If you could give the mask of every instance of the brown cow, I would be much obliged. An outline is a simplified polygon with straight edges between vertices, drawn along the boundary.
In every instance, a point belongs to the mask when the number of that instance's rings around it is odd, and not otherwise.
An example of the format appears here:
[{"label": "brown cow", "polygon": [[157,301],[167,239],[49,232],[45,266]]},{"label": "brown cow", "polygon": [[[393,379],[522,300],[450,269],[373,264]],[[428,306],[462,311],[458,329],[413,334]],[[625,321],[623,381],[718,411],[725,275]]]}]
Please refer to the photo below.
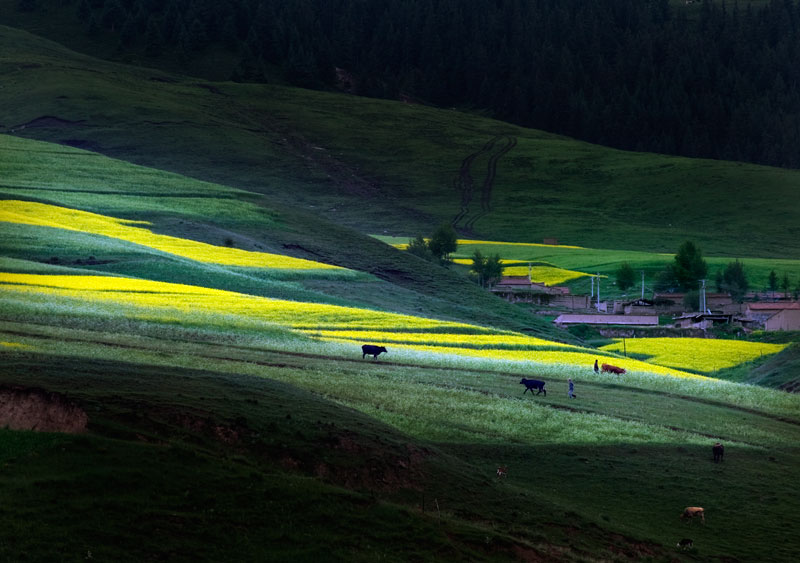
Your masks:
[{"label": "brown cow", "polygon": [[680,517],[683,520],[692,519],[697,516],[699,516],[702,523],[704,524],[704,509],[701,507],[686,507],[683,513]]},{"label": "brown cow", "polygon": [[497,474],[498,478],[503,478],[507,477],[507,473],[508,469],[507,466],[501,466],[497,468]]},{"label": "brown cow", "polygon": [[626,370],[620,367],[609,364],[604,363],[601,367],[603,372],[606,372],[618,374],[625,374]]}]

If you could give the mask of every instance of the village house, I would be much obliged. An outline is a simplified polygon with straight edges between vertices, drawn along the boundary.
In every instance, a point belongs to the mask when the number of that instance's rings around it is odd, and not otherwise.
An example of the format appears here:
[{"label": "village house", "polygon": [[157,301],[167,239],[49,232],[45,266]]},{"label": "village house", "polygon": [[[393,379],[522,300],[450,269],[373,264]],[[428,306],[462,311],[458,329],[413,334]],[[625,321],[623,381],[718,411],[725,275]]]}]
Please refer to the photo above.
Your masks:
[{"label": "village house", "polygon": [[705,330],[711,328],[715,325],[735,324],[742,325],[741,319],[736,319],[733,313],[685,313],[680,316],[673,319],[675,328],[694,329],[700,329]]},{"label": "village house", "polygon": [[800,331],[800,308],[793,308],[789,309],[785,309],[780,311],[765,321],[764,328],[767,331]]},{"label": "village house", "polygon": [[590,297],[585,295],[572,295],[569,288],[564,286],[548,286],[543,283],[531,281],[528,276],[503,276],[499,282],[492,287],[491,291],[497,295],[513,303],[529,303],[546,306],[559,307],[570,309],[586,309],[591,308]]},{"label": "village house", "polygon": [[763,326],[765,330],[800,330],[800,322],[797,321],[800,317],[800,302],[795,301],[783,302],[769,302],[747,303],[745,310],[745,316],[759,326]]},{"label": "village house", "polygon": [[[683,293],[654,293],[653,300],[656,308],[659,313],[681,313],[686,310],[685,299],[687,294]],[[706,308],[710,310],[722,310],[732,304],[732,299],[730,295],[726,293],[706,293]]]}]

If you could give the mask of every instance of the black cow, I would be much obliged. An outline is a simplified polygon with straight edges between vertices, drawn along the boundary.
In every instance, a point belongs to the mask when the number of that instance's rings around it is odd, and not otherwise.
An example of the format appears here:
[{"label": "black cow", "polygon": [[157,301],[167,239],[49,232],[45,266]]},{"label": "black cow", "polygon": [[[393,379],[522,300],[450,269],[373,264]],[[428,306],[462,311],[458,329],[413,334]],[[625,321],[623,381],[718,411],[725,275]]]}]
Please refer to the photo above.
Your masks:
[{"label": "black cow", "polygon": [[724,451],[724,447],[721,443],[717,442],[712,448],[714,463],[723,461]]},{"label": "black cow", "polygon": [[362,345],[362,360],[368,355],[372,355],[374,360],[378,357],[381,353],[388,353],[387,349],[383,346],[367,345]]},{"label": "black cow", "polygon": [[692,549],[693,545],[693,540],[689,538],[684,538],[679,541],[676,545],[678,547],[685,550]]},{"label": "black cow", "polygon": [[526,388],[523,394],[530,390],[533,395],[533,389],[538,389],[537,395],[543,392],[546,397],[546,391],[544,388],[545,382],[537,380],[522,378],[519,384],[524,384]]}]

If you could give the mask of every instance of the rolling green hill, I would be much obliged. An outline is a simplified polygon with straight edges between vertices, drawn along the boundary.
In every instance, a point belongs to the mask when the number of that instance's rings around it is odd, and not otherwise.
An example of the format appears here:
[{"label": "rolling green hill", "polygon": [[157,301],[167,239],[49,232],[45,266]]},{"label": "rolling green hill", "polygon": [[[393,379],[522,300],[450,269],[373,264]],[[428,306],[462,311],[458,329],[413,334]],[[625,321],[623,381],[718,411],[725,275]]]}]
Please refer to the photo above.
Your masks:
[{"label": "rolling green hill", "polygon": [[[766,385],[793,384],[797,344],[759,362],[740,363],[726,381],[640,363],[615,352],[585,349],[542,317],[493,297],[458,271],[429,264],[368,235],[427,234],[438,222],[453,221],[466,234],[497,240],[537,242],[545,236],[587,246],[583,254],[546,256],[580,271],[634,256],[647,267],[689,237],[720,260],[741,255],[791,267],[798,256],[796,171],[613,151],[463,113],[282,87],[215,83],[92,59],[23,32],[0,26],[0,409],[11,428],[0,429],[0,560],[218,561],[726,561],[794,561],[800,545],[793,528],[800,506],[796,492],[800,452],[800,395],[736,382],[761,377]],[[624,376],[592,372],[591,360],[601,354],[630,368]],[[390,351],[378,358],[364,358],[360,343],[385,340]],[[546,380],[546,395],[523,394],[522,377]],[[678,519],[686,505],[706,509],[706,523]],[[725,461],[715,465],[709,449],[716,440],[726,443]],[[283,267],[276,254],[309,262]],[[686,536],[695,548],[682,552],[674,544]],[[577,399],[567,398],[568,378],[575,381]]]},{"label": "rolling green hill", "polygon": [[98,61],[5,26],[0,33],[0,65],[9,78],[0,94],[0,132],[79,146],[122,159],[264,194],[274,203],[291,206],[367,233],[407,235],[429,231],[441,221],[452,221],[471,238],[535,242],[547,237],[586,247],[671,252],[686,238],[696,241],[708,255],[782,257],[798,255],[798,172],[736,163],[687,159],[611,150],[455,111],[275,86],[199,82],[195,79]]}]

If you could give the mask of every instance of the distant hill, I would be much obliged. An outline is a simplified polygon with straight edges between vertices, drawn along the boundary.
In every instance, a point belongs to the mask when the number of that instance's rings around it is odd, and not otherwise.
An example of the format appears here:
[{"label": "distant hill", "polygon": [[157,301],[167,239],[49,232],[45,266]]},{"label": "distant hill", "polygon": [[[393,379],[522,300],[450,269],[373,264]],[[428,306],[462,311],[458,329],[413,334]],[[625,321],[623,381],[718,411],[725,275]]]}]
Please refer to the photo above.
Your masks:
[{"label": "distant hill", "polygon": [[[536,242],[548,237],[586,247],[673,252],[684,239],[695,240],[707,255],[766,257],[796,256],[800,250],[799,172],[761,166],[618,151],[452,110],[278,86],[199,81],[188,77],[97,60],[12,28],[0,28],[0,62],[7,78],[0,93],[0,132],[82,147],[128,161],[245,189],[268,197],[270,202],[367,233],[408,236],[429,233],[440,222],[452,222],[466,238]],[[342,249],[330,239],[315,237],[315,251],[343,260]]]},{"label": "distant hill", "polygon": [[77,50],[105,58],[190,74],[208,79],[279,83],[324,90],[337,89],[372,97],[421,101],[436,106],[476,109],[511,122],[622,149],[800,167],[800,76],[795,62],[800,54],[800,9],[796,0],[772,1],[596,0],[592,2],[453,0],[424,3],[389,0],[354,2],[350,0],[205,0],[152,2],[148,0],[0,0],[0,22],[50,37]]}]

